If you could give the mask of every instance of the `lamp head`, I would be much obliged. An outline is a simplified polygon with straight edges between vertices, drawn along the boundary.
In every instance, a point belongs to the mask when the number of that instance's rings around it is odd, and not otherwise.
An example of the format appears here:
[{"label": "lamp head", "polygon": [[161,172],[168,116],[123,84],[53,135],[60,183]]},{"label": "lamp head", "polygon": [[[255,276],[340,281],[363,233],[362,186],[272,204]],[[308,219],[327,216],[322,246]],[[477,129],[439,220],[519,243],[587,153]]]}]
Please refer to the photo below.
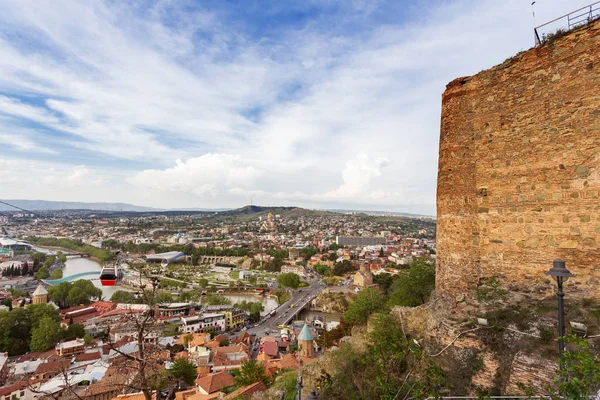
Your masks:
[{"label": "lamp head", "polygon": [[561,280],[564,281],[568,280],[569,277],[574,277],[575,275],[573,274],[566,268],[565,261],[560,259],[553,260],[553,265],[551,269],[544,274],[554,277],[553,278],[557,281]]}]

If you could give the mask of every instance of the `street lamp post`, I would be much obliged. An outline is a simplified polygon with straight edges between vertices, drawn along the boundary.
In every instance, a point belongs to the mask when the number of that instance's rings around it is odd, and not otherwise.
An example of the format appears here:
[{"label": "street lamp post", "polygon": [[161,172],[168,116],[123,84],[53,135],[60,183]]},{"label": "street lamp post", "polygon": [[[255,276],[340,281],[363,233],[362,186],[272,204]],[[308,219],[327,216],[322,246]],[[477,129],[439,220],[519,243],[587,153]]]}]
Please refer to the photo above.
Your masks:
[{"label": "street lamp post", "polygon": [[561,360],[565,349],[565,344],[564,340],[565,332],[564,309],[564,300],[563,283],[567,281],[571,277],[575,276],[566,268],[565,261],[558,259],[553,261],[553,267],[548,271],[545,274],[553,277],[557,283],[558,311],[559,355]]}]

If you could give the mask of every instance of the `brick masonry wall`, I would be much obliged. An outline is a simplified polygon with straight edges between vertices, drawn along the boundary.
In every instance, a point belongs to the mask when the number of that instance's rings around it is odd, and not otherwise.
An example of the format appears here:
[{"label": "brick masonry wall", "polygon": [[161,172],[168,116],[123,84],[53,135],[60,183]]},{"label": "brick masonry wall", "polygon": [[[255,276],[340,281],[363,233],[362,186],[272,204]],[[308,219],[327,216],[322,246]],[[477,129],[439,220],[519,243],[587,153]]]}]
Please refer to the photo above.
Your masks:
[{"label": "brick masonry wall", "polygon": [[553,290],[554,286],[544,272],[551,267],[553,259],[561,257],[576,276],[565,285],[568,295],[583,297],[598,296],[600,284],[600,21],[543,45],[530,49],[495,67],[471,77],[459,78],[449,83],[443,97],[437,195],[437,291],[458,296],[467,293],[485,278],[496,275],[510,288],[518,291]]}]

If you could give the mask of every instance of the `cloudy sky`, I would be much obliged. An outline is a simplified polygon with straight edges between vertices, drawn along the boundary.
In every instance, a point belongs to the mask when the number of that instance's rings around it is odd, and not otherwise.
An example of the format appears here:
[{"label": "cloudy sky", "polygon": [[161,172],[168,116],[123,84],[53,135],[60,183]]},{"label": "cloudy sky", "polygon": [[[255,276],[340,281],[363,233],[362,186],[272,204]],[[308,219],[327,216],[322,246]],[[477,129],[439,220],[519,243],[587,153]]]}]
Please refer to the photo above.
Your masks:
[{"label": "cloudy sky", "polygon": [[[164,208],[223,208],[253,204],[398,211],[434,214],[441,95],[447,83],[457,77],[478,73],[533,45],[531,0],[371,0],[233,1],[217,0],[114,1],[0,0],[0,198],[121,202]],[[586,4],[591,0],[536,0],[535,17],[538,25]]]}]

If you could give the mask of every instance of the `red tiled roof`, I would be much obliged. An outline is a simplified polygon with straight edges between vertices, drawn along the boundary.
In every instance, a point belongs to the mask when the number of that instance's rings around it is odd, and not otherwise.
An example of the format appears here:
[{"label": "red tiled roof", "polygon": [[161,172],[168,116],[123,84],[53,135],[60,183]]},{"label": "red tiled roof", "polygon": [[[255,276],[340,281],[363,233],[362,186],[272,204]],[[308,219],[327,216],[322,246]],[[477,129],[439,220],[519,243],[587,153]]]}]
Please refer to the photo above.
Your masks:
[{"label": "red tiled roof", "polygon": [[266,354],[273,357],[273,356],[277,356],[278,352],[278,347],[276,342],[271,342],[269,341],[262,344],[262,351]]},{"label": "red tiled roof", "polygon": [[62,359],[40,364],[38,366],[36,369],[35,374],[55,373],[59,373],[66,368],[67,368],[70,363],[69,360]]},{"label": "red tiled roof", "polygon": [[88,353],[84,353],[78,354],[75,358],[75,362],[82,362],[95,360],[101,358],[100,352],[98,351],[96,352]]},{"label": "red tiled roof", "polygon": [[11,385],[2,387],[0,389],[0,397],[9,395],[16,391],[17,391],[21,390],[29,385],[26,381],[20,381]]},{"label": "red tiled roof", "polygon": [[234,380],[232,376],[226,371],[211,374],[203,377],[196,380],[196,384],[203,389],[209,394],[213,393],[220,390],[220,389],[232,386],[234,384]]}]

